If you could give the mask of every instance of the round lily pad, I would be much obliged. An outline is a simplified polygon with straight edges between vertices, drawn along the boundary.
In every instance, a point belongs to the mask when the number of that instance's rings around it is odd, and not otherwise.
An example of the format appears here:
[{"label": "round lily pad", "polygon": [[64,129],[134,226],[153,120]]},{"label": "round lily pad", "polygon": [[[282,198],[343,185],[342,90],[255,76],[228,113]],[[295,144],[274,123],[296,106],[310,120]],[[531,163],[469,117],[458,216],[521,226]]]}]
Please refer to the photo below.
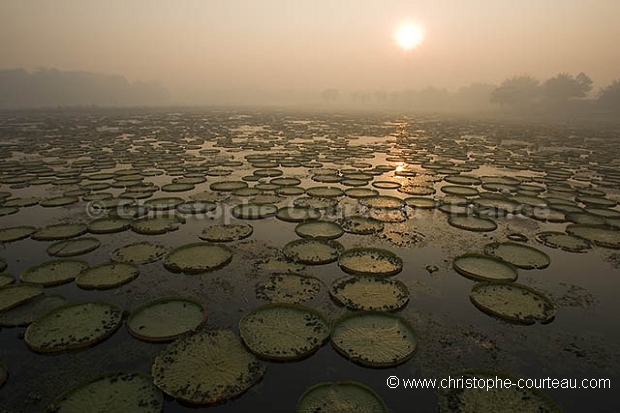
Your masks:
[{"label": "round lily pad", "polygon": [[335,187],[330,187],[324,186],[326,187],[312,187],[306,189],[306,195],[317,198],[330,198],[343,196],[345,194],[343,190],[339,188]]},{"label": "round lily pad", "polygon": [[509,262],[517,267],[525,269],[544,269],[550,265],[550,257],[545,253],[535,248],[523,244],[511,242],[505,242],[501,243],[495,242],[486,245],[484,249],[485,254],[494,256],[503,260]]},{"label": "round lily pad", "polygon": [[172,340],[190,331],[195,330],[206,322],[207,318],[207,313],[201,304],[193,300],[182,298],[164,298],[149,303],[133,311],[126,322],[127,328],[131,335],[142,340],[155,342]]},{"label": "round lily pad", "polygon": [[230,262],[232,258],[232,252],[225,246],[204,242],[200,243],[192,243],[177,248],[171,251],[164,257],[163,261],[164,267],[173,272],[194,273],[200,273],[215,270],[224,266]]},{"label": "round lily pad", "polygon": [[296,207],[283,207],[278,209],[275,215],[277,219],[288,222],[302,222],[308,220],[313,220],[321,218],[321,212],[317,210],[312,208],[308,208]]},{"label": "round lily pad", "polygon": [[548,231],[536,234],[536,240],[549,247],[561,249],[565,251],[578,253],[581,252],[585,252],[592,247],[591,243],[586,239],[570,235],[562,232]]},{"label": "round lily pad", "polygon": [[174,215],[170,216],[157,216],[141,218],[133,221],[131,224],[131,229],[138,234],[149,235],[159,235],[178,230],[180,226],[185,221]]},{"label": "round lily pad", "polygon": [[49,241],[69,239],[85,234],[87,231],[87,226],[80,224],[53,224],[55,225],[50,225],[32,234],[31,238],[40,241]]},{"label": "round lily pad", "polygon": [[124,246],[113,251],[110,256],[113,261],[131,264],[143,264],[156,261],[163,257],[168,250],[167,248],[162,245],[145,241],[133,243]]},{"label": "round lily pad", "polygon": [[389,276],[397,274],[402,270],[403,264],[402,259],[395,254],[386,250],[375,248],[355,248],[344,251],[340,256],[338,264],[342,270],[350,274],[359,275],[366,275]]},{"label": "round lily pad", "polygon": [[406,205],[403,199],[397,197],[391,196],[383,196],[379,195],[379,196],[364,198],[360,201],[366,206],[370,208],[383,209],[398,209],[402,208]]},{"label": "round lily pad", "polygon": [[96,238],[90,237],[78,238],[80,239],[59,241],[49,246],[46,250],[50,256],[59,257],[68,257],[80,255],[93,251],[99,247],[102,243]]},{"label": "round lily pad", "polygon": [[47,411],[57,413],[80,413],[84,412],[113,413],[119,412],[130,413],[159,413],[163,410],[164,400],[162,392],[153,385],[151,377],[143,373],[121,372],[113,372],[91,378],[67,391],[57,399],[48,407]]},{"label": "round lily pad", "polygon": [[59,196],[61,197],[56,197],[44,199],[39,202],[42,207],[57,207],[70,205],[78,202],[79,198],[75,197],[63,196]]},{"label": "round lily pad", "polygon": [[262,219],[274,216],[279,208],[272,204],[246,203],[248,204],[241,204],[237,205],[233,208],[231,212],[234,217],[240,219]]},{"label": "round lily pad", "polygon": [[15,278],[10,274],[4,273],[0,273],[0,287],[1,287],[15,283]]},{"label": "round lily pad", "polygon": [[67,303],[66,300],[62,295],[51,295],[41,294],[29,299],[17,306],[5,311],[0,312],[0,326],[10,327],[21,326],[27,326],[46,313]]},{"label": "round lily pad", "polygon": [[250,236],[253,232],[253,227],[248,224],[221,224],[217,225],[212,225],[204,229],[199,236],[200,239],[212,242],[230,242],[244,239]]},{"label": "round lily pad", "polygon": [[309,239],[301,239],[290,242],[284,246],[283,251],[285,256],[289,259],[303,264],[316,265],[328,264],[337,260],[339,255],[345,249],[342,245],[336,241],[331,240]]},{"label": "round lily pad", "polygon": [[[457,386],[439,389],[437,394],[439,413],[462,413],[507,411],[525,413],[561,413],[561,409],[550,399],[537,389],[520,388],[516,385],[520,379],[496,371],[482,370],[468,370],[450,374],[451,379],[457,378],[464,383],[486,383],[481,385],[463,387]],[[488,381],[494,381],[499,378],[502,382],[507,379],[513,384],[509,387],[505,386],[495,386],[491,388],[485,387]]]},{"label": "round lily pad", "polygon": [[398,310],[406,305],[410,297],[409,291],[405,284],[400,281],[381,277],[367,276],[348,276],[336,280],[332,283],[329,290],[330,294],[336,301],[350,309],[357,310],[390,311]]},{"label": "round lily pad", "polygon": [[78,287],[85,289],[93,289],[102,290],[114,288],[128,283],[136,278],[139,274],[139,269],[132,265],[124,263],[108,263],[85,269],[76,279],[76,283]]},{"label": "round lily pad", "polygon": [[436,207],[437,201],[431,198],[424,197],[420,196],[411,196],[413,197],[408,197],[404,199],[407,206],[417,209],[432,209]]},{"label": "round lily pad", "polygon": [[470,299],[475,306],[484,312],[510,322],[529,325],[538,322],[544,324],[551,322],[554,318],[556,314],[556,309],[552,302],[540,292],[525,286],[513,283],[478,283],[472,289],[470,295]]},{"label": "round lily pad", "polygon": [[572,225],[568,225],[566,231],[568,234],[588,240],[601,247],[613,249],[620,249],[620,231],[609,227],[592,225],[585,225],[576,224]]},{"label": "round lily pad", "polygon": [[99,342],[110,336],[120,327],[122,320],[122,310],[118,304],[102,301],[73,303],[59,307],[47,313],[33,322],[25,332],[25,340],[29,348],[36,352],[43,353],[52,353],[72,349],[86,347]]},{"label": "round lily pad", "polygon": [[401,188],[402,184],[392,181],[376,181],[372,183],[373,187],[381,189],[396,189]]},{"label": "round lily pad", "polygon": [[316,311],[297,305],[281,304],[268,304],[253,311],[241,319],[239,326],[239,330],[242,340],[251,352],[262,358],[282,361],[301,359],[313,353],[327,341],[330,333],[330,329],[328,321]]},{"label": "round lily pad", "polygon": [[360,383],[350,381],[346,382],[325,382],[314,385],[306,390],[299,400],[296,409],[296,413],[314,413],[318,412],[327,413],[342,413],[347,412],[370,413],[388,413],[388,409],[382,399],[370,388]]},{"label": "round lily pad", "polygon": [[96,219],[88,223],[87,228],[90,233],[97,234],[101,234],[116,233],[124,231],[130,228],[131,224],[130,220],[119,217],[111,217],[113,216]]},{"label": "round lily pad", "polygon": [[257,298],[264,299],[272,302],[281,303],[287,303],[294,304],[309,300],[313,298],[320,292],[322,283],[317,278],[293,274],[274,274],[267,280],[256,285],[255,289]]},{"label": "round lily pad", "polygon": [[295,227],[295,231],[297,235],[303,238],[330,239],[335,239],[340,237],[345,233],[341,226],[334,222],[317,220],[311,220],[313,221],[302,222]]},{"label": "round lily pad", "polygon": [[497,281],[508,282],[515,281],[518,276],[518,269],[513,265],[503,260],[488,255],[469,253],[455,258],[453,262],[453,268],[460,274],[468,278],[479,281]]},{"label": "round lily pad", "polygon": [[0,229],[0,242],[9,242],[18,241],[21,239],[27,238],[36,232],[37,232],[37,228],[26,225],[20,225],[22,226],[5,228]]},{"label": "round lily pad", "polygon": [[88,268],[88,264],[84,261],[78,260],[67,260],[55,260],[46,262],[40,265],[31,267],[21,273],[20,278],[24,283],[37,284],[45,287],[49,287],[68,283],[72,281],[83,271]]},{"label": "round lily pad", "polygon": [[368,188],[350,188],[346,190],[345,191],[345,195],[351,198],[356,199],[361,199],[369,197],[373,197],[379,195],[379,192],[376,190]]},{"label": "round lily pad", "polygon": [[157,197],[159,198],[154,198],[146,200],[143,204],[149,207],[153,210],[159,211],[170,210],[174,209],[185,202],[184,198],[174,197]]},{"label": "round lily pad", "polygon": [[155,358],[152,370],[155,385],[172,397],[184,402],[196,405],[216,404],[240,395],[261,379],[267,367],[251,353],[247,351],[239,339],[231,330],[218,330],[193,334],[179,339],[171,344]]},{"label": "round lily pad", "polygon": [[185,214],[190,214],[194,215],[199,214],[203,214],[214,211],[217,207],[216,203],[208,202],[192,201],[194,202],[186,202],[177,206],[176,209],[178,213]]},{"label": "round lily pad", "polygon": [[381,232],[384,228],[384,223],[375,219],[369,217],[359,216],[350,216],[340,221],[340,224],[343,230],[349,233],[361,235],[367,235],[376,233]]},{"label": "round lily pad", "polygon": [[483,218],[471,215],[451,215],[448,220],[448,222],[450,225],[460,229],[479,232],[488,232],[493,231],[497,228],[497,224],[492,220],[487,218]]},{"label": "round lily pad", "polygon": [[210,189],[213,191],[226,192],[230,192],[249,187],[247,183],[242,181],[220,181],[222,182],[217,182],[210,184]]},{"label": "round lily pad", "polygon": [[333,327],[331,341],[334,348],[343,356],[358,364],[370,367],[389,367],[399,365],[410,359],[416,351],[418,342],[413,327],[405,320],[387,313],[362,311],[346,315],[338,320]]},{"label": "round lily pad", "polygon": [[2,312],[18,306],[26,301],[43,293],[43,290],[41,286],[25,284],[18,284],[16,285],[9,285],[0,287],[0,312]]}]

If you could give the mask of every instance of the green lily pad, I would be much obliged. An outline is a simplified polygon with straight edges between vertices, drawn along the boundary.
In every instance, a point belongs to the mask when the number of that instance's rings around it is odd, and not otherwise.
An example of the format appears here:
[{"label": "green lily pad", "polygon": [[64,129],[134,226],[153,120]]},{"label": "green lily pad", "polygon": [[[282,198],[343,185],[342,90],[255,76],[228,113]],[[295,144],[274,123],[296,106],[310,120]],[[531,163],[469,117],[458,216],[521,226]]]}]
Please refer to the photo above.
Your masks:
[{"label": "green lily pad", "polygon": [[55,286],[71,282],[83,271],[88,268],[88,264],[84,261],[78,260],[52,260],[36,266],[31,267],[22,272],[20,276],[21,281],[25,283],[36,284],[46,287]]},{"label": "green lily pad", "polygon": [[288,222],[302,222],[308,220],[315,220],[321,218],[321,212],[315,209],[309,208],[296,207],[283,207],[278,209],[275,215],[277,219]]},{"label": "green lily pad", "polygon": [[17,306],[5,311],[0,312],[0,326],[8,327],[23,326],[27,326],[46,313],[67,303],[66,300],[62,295],[51,295],[41,294],[29,299]]},{"label": "green lily pad", "polygon": [[230,242],[244,239],[249,237],[253,232],[253,227],[248,224],[221,224],[217,225],[212,225],[204,229],[199,236],[200,239],[212,242]]},{"label": "green lily pad", "polygon": [[327,413],[343,413],[347,412],[366,413],[388,413],[388,409],[383,401],[372,389],[358,382],[325,382],[314,385],[306,390],[299,400],[296,409],[296,413],[314,413],[318,412]]},{"label": "green lily pad", "polygon": [[363,311],[345,315],[337,321],[333,327],[331,341],[334,348],[343,356],[358,364],[369,367],[392,367],[403,363],[411,358],[417,349],[418,342],[413,327],[405,320],[387,313]]},{"label": "green lily pad", "polygon": [[313,220],[300,223],[294,228],[297,235],[303,238],[322,239],[335,239],[340,237],[345,233],[341,226],[334,222],[317,220]]},{"label": "green lily pad", "polygon": [[163,261],[164,267],[173,272],[194,273],[199,273],[216,270],[228,264],[232,258],[232,252],[226,246],[203,242],[201,243],[192,243],[177,248],[171,251],[164,257]]},{"label": "green lily pad", "polygon": [[334,187],[320,186],[322,187],[315,187],[307,188],[306,193],[309,197],[320,198],[333,198],[343,196],[345,195],[344,191],[340,188]]},{"label": "green lily pad", "polygon": [[278,209],[278,207],[272,204],[267,204],[248,203],[236,205],[231,212],[234,217],[238,219],[262,219],[271,217],[275,215]]},{"label": "green lily pad", "polygon": [[207,313],[201,304],[193,300],[182,298],[164,298],[148,303],[132,312],[126,323],[127,328],[131,335],[142,340],[158,342],[163,341],[170,341],[188,332],[195,330],[204,324],[207,320]]},{"label": "green lily pad", "polygon": [[117,304],[103,301],[94,301],[96,302],[72,303],[59,307],[47,313],[33,322],[26,331],[24,338],[29,348],[36,352],[43,353],[53,353],[73,349],[86,347],[102,341],[113,334],[120,326],[122,322],[122,309]]},{"label": "green lily pad", "polygon": [[176,197],[159,197],[155,198],[149,199],[144,202],[144,205],[147,206],[153,210],[160,211],[169,210],[173,210],[186,201],[182,198]]},{"label": "green lily pad", "polygon": [[397,274],[402,270],[403,264],[402,259],[395,254],[386,250],[375,248],[355,248],[344,251],[340,256],[338,262],[341,269],[349,274],[360,275],[366,275],[389,276]]},{"label": "green lily pad", "polygon": [[15,277],[10,274],[6,273],[0,273],[0,287],[1,287],[15,283]]},{"label": "green lily pad", "polygon": [[97,234],[103,234],[116,233],[124,231],[131,227],[131,220],[125,219],[118,217],[104,217],[92,221],[88,223],[87,228],[90,233]]},{"label": "green lily pad", "polygon": [[555,307],[551,301],[541,293],[533,289],[519,284],[511,283],[477,283],[472,289],[470,295],[470,299],[475,306],[484,312],[510,322],[529,325],[537,322],[544,324],[551,322],[555,318],[556,312]]},{"label": "green lily pad", "polygon": [[184,220],[174,215],[170,216],[157,216],[141,218],[133,221],[131,224],[131,229],[138,234],[149,235],[159,235],[178,230],[180,225],[184,223]]},{"label": "green lily pad", "polygon": [[98,376],[87,380],[72,388],[59,397],[47,408],[46,412],[63,413],[81,413],[85,412],[114,413],[120,412],[127,413],[160,413],[164,406],[164,400],[162,392],[154,386],[150,376],[143,373],[113,372]]},{"label": "green lily pad", "polygon": [[210,188],[212,191],[225,192],[231,192],[249,187],[247,183],[242,181],[222,181],[220,182],[211,183]]},{"label": "green lily pad", "polygon": [[80,224],[53,224],[55,225],[50,225],[32,234],[31,239],[39,241],[48,241],[63,240],[73,238],[84,234],[88,231],[86,225]]},{"label": "green lily pad", "polygon": [[591,242],[586,239],[570,235],[562,232],[548,231],[536,234],[536,240],[549,247],[562,249],[562,250],[575,253],[584,252],[592,248]]},{"label": "green lily pad", "polygon": [[117,262],[121,262],[129,264],[143,264],[156,261],[162,258],[168,250],[165,246],[147,241],[142,241],[129,244],[115,250],[110,255],[111,259]]},{"label": "green lily pad", "polygon": [[79,198],[75,197],[63,196],[59,196],[61,197],[56,197],[44,199],[39,202],[42,207],[57,207],[70,205],[79,202]]},{"label": "green lily pad", "polygon": [[448,220],[448,222],[450,225],[460,229],[479,232],[488,232],[493,231],[497,228],[497,224],[492,220],[487,218],[483,218],[471,215],[451,215]]},{"label": "green lily pad", "polygon": [[384,227],[384,223],[381,222],[372,218],[361,216],[351,216],[341,220],[340,224],[343,230],[349,233],[361,235],[368,235],[377,233],[383,231]]},{"label": "green lily pad", "polygon": [[93,251],[99,247],[102,243],[96,238],[90,237],[78,238],[80,239],[59,241],[49,246],[46,250],[48,255],[56,257],[68,257],[80,255]]},{"label": "green lily pad", "polygon": [[139,269],[132,265],[124,263],[108,263],[85,269],[76,279],[77,286],[83,289],[89,289],[104,290],[114,288],[128,283],[138,277],[139,273]]},{"label": "green lily pad", "polygon": [[568,225],[566,231],[568,234],[588,240],[601,247],[613,249],[620,249],[620,230],[610,228],[610,227],[590,225],[583,225],[575,224],[573,225]]},{"label": "green lily pad", "polygon": [[322,282],[316,278],[294,274],[274,274],[267,280],[256,285],[255,291],[257,298],[267,300],[276,303],[286,303],[295,304],[312,299],[320,292],[321,288]]},{"label": "green lily pad", "polygon": [[41,286],[25,284],[18,284],[16,285],[9,285],[0,287],[0,312],[6,311],[18,306],[26,301],[43,293],[43,289]]},{"label": "green lily pad", "polygon": [[496,242],[485,245],[484,252],[488,255],[494,256],[503,260],[509,262],[519,268],[528,269],[544,269],[550,265],[550,257],[545,253],[537,249],[520,243],[508,242],[500,243]]},{"label": "green lily pad", "polygon": [[367,276],[347,276],[336,280],[332,283],[329,290],[330,294],[336,301],[350,309],[355,310],[388,311],[398,310],[406,305],[410,297],[409,291],[405,284],[400,281],[381,277]]},{"label": "green lily pad", "polygon": [[518,269],[513,265],[503,260],[487,255],[468,253],[455,258],[453,262],[453,268],[460,274],[468,278],[479,281],[493,281],[508,282],[515,281],[518,276]]},{"label": "green lily pad", "polygon": [[345,249],[342,245],[336,241],[331,240],[309,239],[301,239],[290,242],[284,246],[283,251],[284,255],[289,259],[296,262],[309,265],[321,265],[330,263],[336,261],[339,255]]},{"label": "green lily pad", "polygon": [[330,333],[330,329],[328,321],[316,311],[296,305],[288,304],[268,304],[253,311],[241,319],[239,326],[240,337],[251,352],[262,358],[281,361],[302,359],[313,353],[327,341]]},{"label": "green lily pad", "polygon": [[171,344],[155,358],[152,368],[154,384],[170,396],[178,400],[195,405],[203,405],[220,403],[240,395],[260,380],[265,372],[266,366],[251,353],[247,351],[239,339],[231,330],[218,330],[193,334],[179,339]]},{"label": "green lily pad", "polygon": [[360,202],[364,205],[370,208],[381,209],[399,209],[405,207],[405,203],[403,199],[397,197],[391,196],[384,196],[380,195],[378,196],[370,197],[361,199]]}]

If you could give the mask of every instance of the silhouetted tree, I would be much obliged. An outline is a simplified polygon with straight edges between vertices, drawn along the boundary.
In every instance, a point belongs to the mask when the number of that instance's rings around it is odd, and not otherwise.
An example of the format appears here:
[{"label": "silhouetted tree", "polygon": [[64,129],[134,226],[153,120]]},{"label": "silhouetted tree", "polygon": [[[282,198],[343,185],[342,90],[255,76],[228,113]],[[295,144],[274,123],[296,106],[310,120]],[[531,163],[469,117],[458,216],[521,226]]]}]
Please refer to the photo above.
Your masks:
[{"label": "silhouetted tree", "polygon": [[541,88],[543,97],[551,104],[555,106],[564,106],[568,101],[572,99],[585,97],[592,90],[592,81],[589,76],[583,73],[580,73],[575,77],[567,73],[559,73],[559,74],[545,81]]},{"label": "silhouetted tree", "polygon": [[600,95],[598,99],[599,105],[605,108],[620,112],[620,79],[614,80],[611,84],[601,89]]},{"label": "silhouetted tree", "polygon": [[491,102],[501,105],[502,107],[506,106],[518,109],[529,109],[536,103],[539,97],[540,89],[538,80],[532,76],[528,75],[521,75],[506,79],[491,93]]}]

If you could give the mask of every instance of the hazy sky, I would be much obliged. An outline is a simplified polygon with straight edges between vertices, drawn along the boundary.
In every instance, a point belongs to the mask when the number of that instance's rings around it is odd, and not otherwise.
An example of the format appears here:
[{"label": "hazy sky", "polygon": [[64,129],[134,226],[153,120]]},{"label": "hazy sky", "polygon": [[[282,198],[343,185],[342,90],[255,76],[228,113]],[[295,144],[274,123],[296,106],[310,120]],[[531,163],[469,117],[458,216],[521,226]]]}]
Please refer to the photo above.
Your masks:
[{"label": "hazy sky", "polygon": [[[620,0],[453,0],[404,1],[336,0],[132,0],[0,0],[0,68],[22,67],[31,70],[41,67],[123,74],[130,80],[157,80],[175,93],[197,90],[237,88],[306,90],[335,87],[345,90],[395,90],[432,85],[452,89],[477,81],[499,82],[508,75],[529,73],[543,79],[560,71],[587,72],[599,87],[620,76]],[[404,20],[415,20],[424,27],[425,39],[417,49],[405,52],[395,43],[393,34],[397,26]]]}]

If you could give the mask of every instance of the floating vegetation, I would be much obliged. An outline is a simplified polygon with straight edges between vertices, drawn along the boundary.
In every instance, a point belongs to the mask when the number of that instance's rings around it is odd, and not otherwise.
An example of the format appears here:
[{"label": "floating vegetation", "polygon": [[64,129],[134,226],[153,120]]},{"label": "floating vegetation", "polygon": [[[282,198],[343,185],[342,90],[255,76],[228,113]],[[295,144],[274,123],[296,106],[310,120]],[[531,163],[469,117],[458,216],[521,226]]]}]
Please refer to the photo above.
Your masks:
[{"label": "floating vegetation", "polygon": [[41,200],[39,204],[43,207],[49,208],[54,207],[58,207],[70,205],[79,202],[79,198],[76,197],[64,196],[49,198]]},{"label": "floating vegetation", "polygon": [[17,226],[13,227],[4,228],[0,229],[0,243],[11,242],[21,240],[29,237],[36,232],[37,232],[37,228],[30,226]]},{"label": "floating vegetation", "polygon": [[367,276],[348,276],[335,280],[331,285],[329,291],[331,296],[342,305],[350,309],[355,310],[392,311],[397,310],[405,306],[409,300],[410,294],[408,289],[405,284],[400,281],[381,277]]},{"label": "floating vegetation", "polygon": [[110,256],[113,261],[131,264],[143,264],[156,261],[163,257],[168,250],[167,248],[162,245],[146,241],[139,242],[133,243],[124,246],[113,251]]},{"label": "floating vegetation", "polygon": [[330,239],[336,239],[340,237],[345,233],[342,227],[336,223],[328,221],[312,220],[310,221],[302,222],[295,227],[295,233],[299,236],[303,238]]},{"label": "floating vegetation", "polygon": [[488,255],[494,256],[510,263],[522,269],[544,269],[550,265],[550,257],[545,253],[535,248],[523,244],[511,242],[504,242],[502,243],[496,242],[485,245],[484,252]]},{"label": "floating vegetation", "polygon": [[450,374],[449,378],[457,378],[464,383],[472,383],[483,380],[484,381],[500,379],[502,382],[509,380],[514,384],[510,386],[485,387],[471,386],[464,388],[457,386],[439,389],[437,394],[439,413],[459,413],[505,411],[528,413],[560,413],[561,409],[550,399],[537,389],[520,388],[515,385],[520,379],[500,372],[487,370],[467,370]]},{"label": "floating vegetation", "polygon": [[232,252],[226,247],[222,245],[218,245],[205,242],[198,242],[185,245],[174,249],[166,254],[163,260],[164,267],[170,271],[175,272],[181,272],[189,274],[211,271],[221,268],[230,262],[232,258]]},{"label": "floating vegetation", "polygon": [[45,410],[50,413],[80,413],[84,412],[113,413],[117,412],[132,413],[160,413],[164,406],[164,400],[162,392],[153,385],[151,377],[145,373],[112,372],[92,378],[72,388],[59,397]]},{"label": "floating vegetation", "polygon": [[91,289],[104,290],[114,288],[128,283],[138,277],[139,273],[139,269],[131,264],[121,263],[107,263],[86,269],[77,277],[76,282],[77,286],[84,289]]},{"label": "floating vegetation", "polygon": [[212,242],[230,242],[248,238],[253,232],[253,227],[248,224],[219,224],[217,225],[212,225],[204,229],[199,236],[200,239]]},{"label": "floating vegetation", "polygon": [[402,187],[402,184],[392,181],[374,181],[373,183],[372,181],[372,186],[376,188],[389,190],[398,189]]},{"label": "floating vegetation", "polygon": [[432,195],[436,193],[436,191],[433,187],[429,186],[419,185],[407,185],[397,189],[400,192],[408,195],[419,196],[427,196]]},{"label": "floating vegetation", "polygon": [[95,234],[103,234],[116,233],[124,231],[131,227],[131,222],[130,220],[118,217],[103,217],[89,222],[87,226],[88,232]]},{"label": "floating vegetation", "polygon": [[238,219],[244,219],[248,220],[257,219],[262,219],[271,217],[275,215],[278,209],[278,207],[272,204],[266,203],[268,204],[247,203],[236,205],[231,211],[233,216]]},{"label": "floating vegetation", "polygon": [[451,215],[448,219],[448,223],[452,226],[457,228],[466,230],[470,231],[483,232],[488,232],[493,231],[497,228],[497,224],[492,220],[487,218],[483,218],[471,215]]},{"label": "floating vegetation", "polygon": [[482,281],[511,282],[516,280],[518,276],[518,269],[513,265],[503,260],[487,255],[471,253],[456,257],[453,261],[453,268],[460,274],[468,278],[478,281]]},{"label": "floating vegetation", "polygon": [[306,193],[309,197],[320,198],[332,198],[346,195],[342,189],[335,187],[329,187],[325,186],[323,187],[315,187],[307,188]]},{"label": "floating vegetation", "polygon": [[321,211],[311,208],[306,208],[298,207],[292,206],[294,207],[283,207],[278,209],[275,215],[277,219],[288,222],[302,222],[308,220],[315,220],[321,218]]},{"label": "floating vegetation", "polygon": [[176,197],[160,197],[156,198],[148,199],[143,204],[153,210],[158,211],[173,210],[186,201],[182,198]]},{"label": "floating vegetation", "polygon": [[331,240],[311,239],[301,239],[290,242],[284,246],[283,251],[284,255],[289,259],[299,263],[311,265],[321,265],[330,263],[336,261],[341,252],[344,251],[344,247],[336,241]]},{"label": "floating vegetation", "polygon": [[310,300],[317,296],[321,289],[322,282],[317,278],[295,274],[274,274],[267,280],[256,285],[255,290],[257,298],[267,300],[276,303],[286,303],[295,304]]},{"label": "floating vegetation", "polygon": [[181,224],[185,223],[185,220],[175,215],[170,215],[168,216],[150,216],[134,220],[131,224],[131,229],[138,234],[147,235],[159,235],[178,230]]},{"label": "floating vegetation", "polygon": [[562,250],[575,253],[584,252],[592,248],[591,242],[586,239],[573,236],[562,232],[548,231],[544,232],[541,232],[536,235],[536,240],[549,247],[562,249]]},{"label": "floating vegetation", "polygon": [[90,237],[78,238],[80,239],[61,241],[57,242],[49,246],[46,250],[49,255],[55,257],[70,257],[85,254],[94,250],[100,247],[101,243],[97,238]]},{"label": "floating vegetation", "polygon": [[379,196],[379,191],[368,188],[350,188],[346,190],[345,191],[345,195],[351,198],[357,199],[361,199],[370,197]]},{"label": "floating vegetation", "polygon": [[31,238],[38,241],[51,241],[69,239],[85,234],[87,231],[86,225],[80,224],[53,224],[55,225],[50,225],[32,234]]},{"label": "floating vegetation", "polygon": [[96,302],[72,303],[59,307],[47,313],[33,322],[26,331],[24,338],[29,348],[36,352],[43,353],[52,353],[89,346],[102,341],[113,334],[120,327],[122,320],[122,310],[117,304],[103,301],[94,301]]},{"label": "floating vegetation", "polygon": [[12,275],[5,273],[0,273],[0,287],[1,287],[15,283],[15,279]]},{"label": "floating vegetation", "polygon": [[342,317],[333,325],[331,340],[333,347],[343,356],[358,364],[369,367],[392,367],[403,363],[413,356],[417,348],[417,339],[413,327],[403,319],[386,313],[374,312],[356,312]]},{"label": "floating vegetation", "polygon": [[193,300],[173,297],[156,300],[134,310],[127,320],[126,324],[127,328],[131,335],[142,340],[158,342],[163,341],[170,341],[188,332],[193,331],[207,322],[207,313],[201,304]]},{"label": "floating vegetation", "polygon": [[363,198],[360,202],[364,205],[370,208],[383,209],[381,210],[390,209],[399,209],[405,207],[405,202],[400,198],[395,197],[391,196],[382,196],[380,195],[378,196]]},{"label": "floating vegetation", "polygon": [[241,181],[222,181],[220,182],[216,182],[211,184],[209,188],[213,191],[224,192],[230,192],[240,190],[248,187],[248,183]]},{"label": "floating vegetation", "polygon": [[322,210],[335,209],[338,204],[338,199],[334,198],[321,198],[305,197],[301,197],[293,200],[293,206],[301,208],[309,208],[318,210]]},{"label": "floating vegetation", "polygon": [[367,235],[376,233],[381,232],[384,228],[384,223],[375,219],[369,217],[359,216],[351,216],[341,220],[340,224],[343,230],[349,233],[361,235]]},{"label": "floating vegetation", "polygon": [[500,318],[506,321],[515,323],[528,325],[537,323],[546,324],[550,322],[555,318],[556,310],[554,305],[549,298],[545,297],[542,293],[523,285],[512,283],[480,283],[473,286],[470,295],[470,299],[473,304],[482,311],[486,313]]},{"label": "floating vegetation", "polygon": [[419,196],[411,196],[413,197],[408,197],[404,199],[405,204],[410,207],[418,209],[434,209],[437,205],[437,201],[433,199]]},{"label": "floating vegetation", "polygon": [[60,295],[51,295],[41,294],[29,299],[17,306],[5,311],[0,312],[0,326],[6,327],[27,326],[43,315],[52,310],[66,304],[66,299]]},{"label": "floating vegetation", "polygon": [[296,409],[296,413],[313,413],[317,412],[328,413],[341,413],[348,412],[371,413],[387,413],[388,409],[382,399],[370,388],[360,383],[349,381],[347,382],[325,382],[314,385],[306,390],[299,400]]},{"label": "floating vegetation", "polygon": [[620,231],[608,227],[582,224],[572,224],[567,226],[566,231],[569,235],[579,237],[592,242],[598,246],[613,249],[620,249]]},{"label": "floating vegetation", "polygon": [[20,278],[23,283],[37,284],[46,287],[56,286],[71,282],[83,271],[88,268],[88,264],[84,261],[78,260],[53,260],[40,265],[31,267],[21,273]]},{"label": "floating vegetation", "polygon": [[298,305],[288,304],[267,304],[253,311],[241,319],[239,326],[240,337],[251,352],[262,358],[281,361],[296,360],[306,357],[313,353],[326,342],[330,334],[330,327],[328,322],[322,315],[315,311]]},{"label": "floating vegetation", "polygon": [[220,403],[240,395],[261,379],[266,370],[266,366],[245,349],[239,338],[230,330],[218,330],[193,334],[179,339],[170,345],[156,357],[152,369],[154,384],[170,396],[178,400],[195,405],[203,405]]},{"label": "floating vegetation", "polygon": [[37,285],[21,284],[15,285],[7,285],[0,288],[0,313],[18,306],[26,301],[43,293],[42,287]]},{"label": "floating vegetation", "polygon": [[366,275],[389,276],[397,274],[402,270],[403,264],[402,259],[392,252],[383,249],[373,248],[355,248],[344,251],[340,256],[338,262],[341,269],[349,274],[360,275]]}]

